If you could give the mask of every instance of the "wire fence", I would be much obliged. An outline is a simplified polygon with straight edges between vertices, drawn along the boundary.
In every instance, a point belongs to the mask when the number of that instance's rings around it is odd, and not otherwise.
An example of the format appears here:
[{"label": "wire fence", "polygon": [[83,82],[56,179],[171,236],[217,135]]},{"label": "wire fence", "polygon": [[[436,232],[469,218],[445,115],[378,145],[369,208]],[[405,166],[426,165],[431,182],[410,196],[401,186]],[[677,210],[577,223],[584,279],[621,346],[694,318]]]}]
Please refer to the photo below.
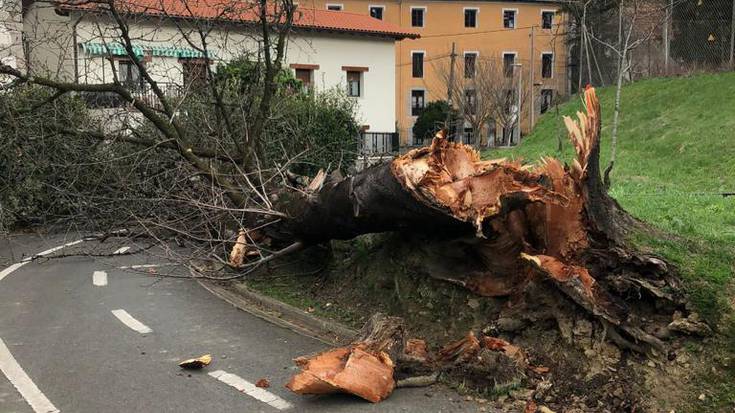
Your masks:
[{"label": "wire fence", "polygon": [[570,59],[574,90],[588,83],[603,86],[614,84],[618,71],[618,51],[622,50],[628,34],[631,47],[622,66],[626,68],[623,81],[633,81],[652,77],[690,75],[696,73],[717,72],[731,70],[735,67],[735,0],[628,0],[623,9],[613,7],[606,11],[582,11],[582,19],[570,29]]}]

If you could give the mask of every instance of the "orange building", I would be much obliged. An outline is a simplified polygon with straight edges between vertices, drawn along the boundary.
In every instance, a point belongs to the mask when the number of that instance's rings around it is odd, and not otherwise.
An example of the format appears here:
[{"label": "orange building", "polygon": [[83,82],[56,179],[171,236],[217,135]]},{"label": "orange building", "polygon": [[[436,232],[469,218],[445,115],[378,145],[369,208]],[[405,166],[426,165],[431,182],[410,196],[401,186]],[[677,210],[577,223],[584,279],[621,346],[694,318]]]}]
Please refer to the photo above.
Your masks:
[{"label": "orange building", "polygon": [[[300,0],[299,4],[304,7],[340,10],[346,13],[366,14],[417,32],[421,38],[401,40],[396,47],[396,118],[402,146],[422,144],[422,140],[412,138],[412,128],[418,114],[428,102],[448,99],[448,77],[453,43],[455,47],[455,80],[466,77],[480,61],[497,63],[512,79],[514,92],[508,110],[517,113],[517,102],[520,95],[521,132],[526,134],[540,114],[549,108],[552,101],[567,93],[569,88],[564,15],[558,12],[559,4],[551,1],[482,1],[424,0],[407,1],[395,0]],[[503,122],[492,119],[479,130],[465,129],[464,140],[469,143],[509,144],[518,140],[516,128],[504,128]],[[472,97],[454,95],[453,101]],[[379,85],[365,85],[365,87],[379,87]]]}]

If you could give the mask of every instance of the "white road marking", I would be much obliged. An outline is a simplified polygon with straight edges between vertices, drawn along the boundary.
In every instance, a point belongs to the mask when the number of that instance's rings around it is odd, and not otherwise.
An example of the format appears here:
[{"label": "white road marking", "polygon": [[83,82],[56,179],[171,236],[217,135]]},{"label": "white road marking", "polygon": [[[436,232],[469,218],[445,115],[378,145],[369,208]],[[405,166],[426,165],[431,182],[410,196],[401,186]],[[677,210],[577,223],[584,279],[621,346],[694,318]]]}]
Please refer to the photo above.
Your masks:
[{"label": "white road marking", "polygon": [[104,271],[94,271],[93,274],[93,285],[96,286],[105,286],[108,284],[107,273]]},{"label": "white road marking", "polygon": [[113,255],[120,254],[127,252],[130,248],[129,246],[126,246],[122,247],[113,252]]},{"label": "white road marking", "polygon": [[5,277],[23,266],[30,262],[31,261],[24,261],[17,263],[13,264],[2,271],[0,273],[0,280],[4,279]]},{"label": "white road marking", "polygon": [[128,312],[122,309],[118,309],[116,310],[111,310],[112,314],[116,316],[121,322],[130,328],[142,334],[152,333],[154,331],[147,326],[131,316]]},{"label": "white road marking", "polygon": [[0,338],[0,369],[17,390],[36,413],[55,413],[60,412],[46,397],[38,388],[17,362],[10,352],[4,342]]},{"label": "white road marking", "polygon": [[234,374],[228,373],[222,370],[219,370],[209,373],[210,376],[236,389],[241,392],[246,394],[279,410],[284,410],[292,408],[293,405],[274,394],[249,382]]},{"label": "white road marking", "polygon": [[84,242],[83,238],[82,240],[78,240],[61,245],[47,250],[40,253],[36,254],[36,256],[44,256],[52,253],[62,249],[66,247],[75,245]]},{"label": "white road marking", "polygon": [[66,247],[75,245],[80,243],[85,240],[77,240],[72,242],[71,242],[55,247],[25,258],[18,263],[15,263],[1,271],[0,272],[0,281],[13,272],[32,261],[33,257],[44,256],[50,254]]},{"label": "white road marking", "polygon": [[123,266],[117,268],[122,269],[130,269],[149,268],[153,268],[170,265],[175,265],[173,264],[137,264],[139,265]]}]

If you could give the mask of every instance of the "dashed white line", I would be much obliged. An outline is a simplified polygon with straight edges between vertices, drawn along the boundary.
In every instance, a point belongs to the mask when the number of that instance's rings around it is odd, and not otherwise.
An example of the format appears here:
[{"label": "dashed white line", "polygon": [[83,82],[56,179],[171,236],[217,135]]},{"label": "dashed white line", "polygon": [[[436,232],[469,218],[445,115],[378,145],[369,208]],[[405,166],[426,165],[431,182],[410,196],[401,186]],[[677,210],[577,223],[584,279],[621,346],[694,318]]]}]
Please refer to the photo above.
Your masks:
[{"label": "dashed white line", "polygon": [[105,286],[108,284],[107,273],[104,271],[95,271],[94,270],[92,279],[94,287],[95,286]]},{"label": "dashed white line", "polygon": [[36,413],[55,413],[60,412],[38,388],[17,362],[10,352],[4,342],[0,338],[0,369],[17,390]]},{"label": "dashed white line", "polygon": [[113,255],[122,254],[130,250],[130,248],[129,246],[126,246],[122,247],[113,252]]},{"label": "dashed white line", "polygon": [[118,309],[116,310],[111,310],[112,314],[116,316],[121,322],[133,330],[138,332],[141,334],[153,333],[153,330],[133,317],[126,311],[122,309]]},{"label": "dashed white line", "polygon": [[239,391],[271,406],[279,410],[284,410],[292,408],[292,404],[272,393],[262,388],[258,387],[244,379],[234,374],[228,373],[222,370],[219,370],[209,373],[210,376],[234,388]]}]

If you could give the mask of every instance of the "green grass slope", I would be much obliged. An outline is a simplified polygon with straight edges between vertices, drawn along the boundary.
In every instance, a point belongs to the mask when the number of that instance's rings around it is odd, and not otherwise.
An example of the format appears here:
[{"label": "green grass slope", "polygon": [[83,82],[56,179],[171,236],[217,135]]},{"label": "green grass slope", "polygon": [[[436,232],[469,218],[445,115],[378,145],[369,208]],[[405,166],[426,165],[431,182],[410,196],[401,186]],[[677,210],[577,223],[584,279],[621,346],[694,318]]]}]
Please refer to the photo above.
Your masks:
[{"label": "green grass slope", "polygon": [[[679,266],[692,299],[706,318],[719,324],[726,337],[721,343],[735,351],[735,326],[732,322],[730,303],[735,302],[732,286],[735,269],[735,196],[723,197],[722,192],[735,192],[735,72],[686,78],[652,79],[631,84],[623,88],[616,164],[612,176],[611,194],[633,215],[672,235],[666,238],[634,233],[632,241],[664,256]],[[573,98],[557,110],[553,109],[542,117],[534,131],[517,148],[488,150],[482,155],[486,158],[513,157],[535,162],[542,156],[559,156],[567,162],[573,157],[561,116],[574,114],[582,106],[578,98]],[[615,88],[609,87],[598,90],[603,112],[602,151],[602,169],[609,160]],[[735,399],[735,385],[730,386],[719,383],[720,389],[713,389],[712,408],[719,408],[724,401]],[[563,140],[562,152],[558,152],[558,138]]]}]

